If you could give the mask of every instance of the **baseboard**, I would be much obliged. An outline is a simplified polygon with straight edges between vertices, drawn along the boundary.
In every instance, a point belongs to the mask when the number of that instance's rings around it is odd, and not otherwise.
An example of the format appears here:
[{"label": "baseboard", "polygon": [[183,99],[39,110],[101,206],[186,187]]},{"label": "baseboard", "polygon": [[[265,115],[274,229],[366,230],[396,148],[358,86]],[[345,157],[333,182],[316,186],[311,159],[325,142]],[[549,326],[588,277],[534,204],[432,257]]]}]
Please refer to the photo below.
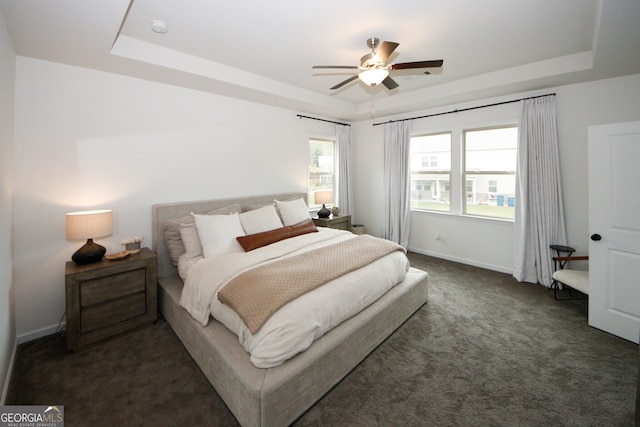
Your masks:
[{"label": "baseboard", "polygon": [[5,380],[2,390],[2,394],[0,397],[0,406],[4,406],[6,401],[6,397],[8,392],[8,389],[10,382],[12,376],[14,363],[17,351],[18,343],[16,338],[14,341],[12,352],[7,369]]},{"label": "baseboard", "polygon": [[508,274],[513,275],[513,269],[495,265],[483,263],[468,259],[451,256],[449,255],[431,251],[426,251],[421,249],[408,247],[408,251],[413,252],[420,254],[434,257],[477,267]]},{"label": "baseboard", "polygon": [[55,334],[59,328],[64,327],[64,323],[48,326],[34,331],[19,335],[17,338],[18,345],[27,342],[43,337]]}]

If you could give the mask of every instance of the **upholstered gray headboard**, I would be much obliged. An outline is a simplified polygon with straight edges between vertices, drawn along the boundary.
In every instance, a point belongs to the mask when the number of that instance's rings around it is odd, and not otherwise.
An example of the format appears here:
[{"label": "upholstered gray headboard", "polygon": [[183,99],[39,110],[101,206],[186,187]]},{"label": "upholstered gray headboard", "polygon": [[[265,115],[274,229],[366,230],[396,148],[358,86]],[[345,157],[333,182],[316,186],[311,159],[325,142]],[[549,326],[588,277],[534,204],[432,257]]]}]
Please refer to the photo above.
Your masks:
[{"label": "upholstered gray headboard", "polygon": [[306,202],[306,193],[286,193],[280,194],[229,199],[223,199],[162,204],[152,205],[152,250],[156,253],[158,261],[158,267],[157,274],[159,278],[175,275],[177,274],[177,270],[170,261],[164,237],[164,226],[167,220],[187,216],[192,212],[197,213],[201,213],[210,211],[233,204],[239,204],[243,211],[249,210],[255,206],[264,205],[276,200],[290,200],[296,198],[303,198]]}]

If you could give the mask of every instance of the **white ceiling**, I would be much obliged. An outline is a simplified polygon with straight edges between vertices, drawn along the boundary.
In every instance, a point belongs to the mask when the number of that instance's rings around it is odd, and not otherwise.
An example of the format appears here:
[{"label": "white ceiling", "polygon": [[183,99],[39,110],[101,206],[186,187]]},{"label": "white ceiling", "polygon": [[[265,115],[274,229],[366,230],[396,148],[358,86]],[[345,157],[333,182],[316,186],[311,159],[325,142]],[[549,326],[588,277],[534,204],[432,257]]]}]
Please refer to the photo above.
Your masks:
[{"label": "white ceiling", "polygon": [[[439,0],[361,1],[325,0],[319,3],[296,0],[263,1],[173,0],[0,0],[0,5],[16,54],[152,80],[345,120],[369,119],[373,101],[377,117],[476,99],[640,72],[640,0]],[[390,59],[392,63],[444,58],[444,67],[435,75],[401,72],[391,73],[401,87],[390,91],[383,86],[367,87],[358,80],[334,92],[328,89],[351,75],[330,70],[312,70],[312,65],[358,65],[360,57],[368,52],[365,39],[372,36],[401,43]],[[170,28],[167,34],[152,33],[149,22],[154,19],[164,20]]]}]

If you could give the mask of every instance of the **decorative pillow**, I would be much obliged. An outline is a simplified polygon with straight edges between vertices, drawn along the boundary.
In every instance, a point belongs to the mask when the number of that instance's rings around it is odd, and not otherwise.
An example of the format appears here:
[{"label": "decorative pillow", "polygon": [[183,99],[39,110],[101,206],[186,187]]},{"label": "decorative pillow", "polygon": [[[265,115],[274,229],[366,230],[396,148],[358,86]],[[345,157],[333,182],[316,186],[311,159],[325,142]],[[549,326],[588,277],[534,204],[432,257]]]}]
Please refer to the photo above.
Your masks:
[{"label": "decorative pillow", "polygon": [[202,245],[199,237],[197,229],[194,218],[194,222],[189,224],[181,224],[179,230],[180,228],[180,235],[185,249],[185,253],[181,255],[181,257],[192,258],[203,255],[202,249]]},{"label": "decorative pillow", "polygon": [[246,252],[268,245],[275,242],[300,235],[318,231],[317,228],[311,219],[310,219],[291,226],[288,226],[273,230],[249,235],[237,237],[236,239],[245,251]]},{"label": "decorative pillow", "polygon": [[240,220],[243,228],[246,234],[252,234],[259,233],[283,227],[283,225],[272,203],[271,205],[264,206],[258,209],[248,211],[240,214]]},{"label": "decorative pillow", "polygon": [[[194,224],[194,219],[192,215],[189,215],[184,217],[173,219],[166,221],[164,227],[165,241],[167,248],[169,257],[173,265],[177,267],[179,258],[185,251],[185,250],[180,233],[180,224]],[[207,215],[225,215],[233,213],[239,213],[242,207],[238,204],[233,204],[204,213]]]},{"label": "decorative pillow", "polygon": [[198,233],[197,227],[195,223],[195,219],[191,217],[193,223],[185,224],[180,224],[180,234],[185,251],[178,259],[178,263],[177,267],[179,276],[185,281],[188,273],[188,272],[197,261],[203,258],[203,254],[201,242]]},{"label": "decorative pillow", "polygon": [[193,214],[201,243],[202,244],[203,254],[205,258],[226,253],[235,252],[240,252],[242,249],[238,243],[236,237],[245,235],[241,225],[238,212],[227,215],[203,215]]},{"label": "decorative pillow", "polygon": [[307,205],[302,198],[289,201],[283,201],[275,200],[278,207],[283,224],[286,226],[297,224],[310,218],[310,216]]}]

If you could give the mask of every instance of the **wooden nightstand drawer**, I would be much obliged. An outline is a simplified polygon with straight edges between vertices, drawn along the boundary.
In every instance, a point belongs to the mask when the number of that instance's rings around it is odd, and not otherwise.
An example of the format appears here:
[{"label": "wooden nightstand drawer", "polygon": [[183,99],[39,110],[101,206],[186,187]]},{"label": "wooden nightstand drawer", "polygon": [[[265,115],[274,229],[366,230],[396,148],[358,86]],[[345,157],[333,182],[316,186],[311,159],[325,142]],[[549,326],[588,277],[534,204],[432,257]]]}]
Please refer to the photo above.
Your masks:
[{"label": "wooden nightstand drawer", "polygon": [[351,231],[351,215],[347,215],[331,216],[328,218],[321,218],[316,217],[312,219],[317,227],[325,227],[344,230]]},{"label": "wooden nightstand drawer", "polygon": [[344,230],[348,230],[348,222],[344,221],[339,223],[333,224],[331,228]]},{"label": "wooden nightstand drawer", "polygon": [[84,307],[103,302],[116,298],[145,290],[145,269],[138,269],[132,271],[96,279],[84,281],[80,290],[80,306]]},{"label": "wooden nightstand drawer", "polygon": [[155,254],[147,248],[142,248],[141,253],[130,255],[125,259],[114,261],[103,260],[94,264],[78,265],[72,262],[67,262],[65,271],[66,293],[66,333],[67,349],[72,350],[118,334],[145,324],[149,324],[157,320],[157,263]]},{"label": "wooden nightstand drawer", "polygon": [[106,303],[94,305],[81,309],[80,317],[81,333],[85,333],[137,317],[145,314],[146,310],[145,297],[145,293],[143,292],[137,294],[131,295],[111,301]]}]

